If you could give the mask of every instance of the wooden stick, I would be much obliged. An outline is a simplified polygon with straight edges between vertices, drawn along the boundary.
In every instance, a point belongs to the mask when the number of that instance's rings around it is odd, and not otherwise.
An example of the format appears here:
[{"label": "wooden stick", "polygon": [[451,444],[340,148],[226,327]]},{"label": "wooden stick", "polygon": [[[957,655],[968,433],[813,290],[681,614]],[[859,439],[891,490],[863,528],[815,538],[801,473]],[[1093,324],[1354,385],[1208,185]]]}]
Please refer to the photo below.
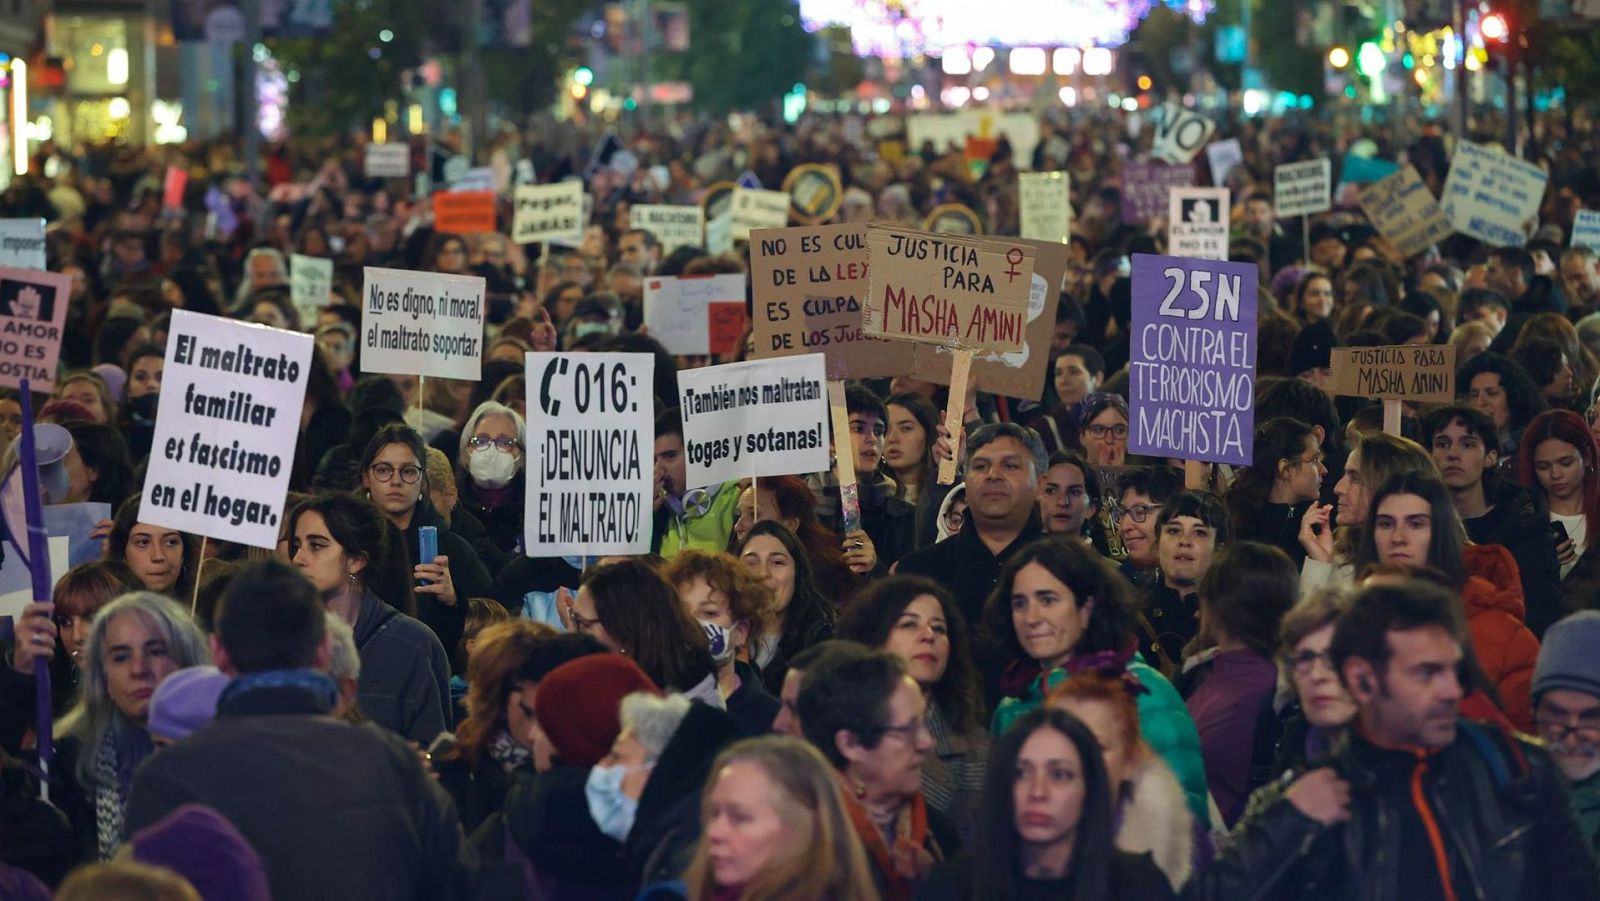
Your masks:
[{"label": "wooden stick", "polygon": [[1383,433],[1397,437],[1401,437],[1402,408],[1401,401],[1393,399],[1384,399],[1383,404]]},{"label": "wooden stick", "polygon": [[208,537],[203,534],[201,546],[199,550],[191,599],[191,617],[195,617],[197,610],[197,601],[203,574],[203,568],[205,563]]},{"label": "wooden stick", "polygon": [[421,425],[421,416],[424,406],[425,382],[425,376],[419,374],[416,392],[416,407],[419,414],[418,423],[419,429]]},{"label": "wooden stick", "polygon": [[1309,268],[1311,264],[1311,255],[1310,251],[1311,245],[1309,231],[1309,214],[1302,214],[1302,221],[1303,247],[1305,265]]},{"label": "wooden stick", "polygon": [[954,485],[959,461],[953,456],[959,454],[960,440],[963,430],[967,391],[973,357],[971,349],[954,349],[948,402],[945,413],[945,423],[952,445],[953,458],[949,460],[941,460],[939,466],[938,485]]},{"label": "wooden stick", "polygon": [[831,422],[834,436],[835,468],[840,494],[841,528],[847,533],[859,527],[859,496],[853,446],[851,442],[847,407],[844,394],[844,382],[840,380],[828,380],[828,390]]},{"label": "wooden stick", "polygon": [[1208,490],[1210,471],[1207,462],[1196,460],[1184,460],[1185,478],[1185,487],[1190,490]]},{"label": "wooden stick", "polygon": [[751,478],[752,504],[752,517],[754,522],[760,522],[759,491],[758,476],[753,474]]}]

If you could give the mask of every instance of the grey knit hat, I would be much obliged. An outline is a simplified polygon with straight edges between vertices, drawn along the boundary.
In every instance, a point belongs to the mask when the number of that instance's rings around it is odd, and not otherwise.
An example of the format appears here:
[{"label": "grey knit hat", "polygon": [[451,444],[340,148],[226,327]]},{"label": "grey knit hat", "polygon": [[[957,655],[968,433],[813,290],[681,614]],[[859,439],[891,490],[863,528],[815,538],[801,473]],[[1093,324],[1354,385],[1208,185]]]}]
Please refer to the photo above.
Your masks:
[{"label": "grey knit hat", "polygon": [[1571,615],[1550,626],[1545,634],[1532,681],[1532,695],[1536,699],[1549,689],[1568,689],[1600,697],[1600,610],[1586,610]]}]

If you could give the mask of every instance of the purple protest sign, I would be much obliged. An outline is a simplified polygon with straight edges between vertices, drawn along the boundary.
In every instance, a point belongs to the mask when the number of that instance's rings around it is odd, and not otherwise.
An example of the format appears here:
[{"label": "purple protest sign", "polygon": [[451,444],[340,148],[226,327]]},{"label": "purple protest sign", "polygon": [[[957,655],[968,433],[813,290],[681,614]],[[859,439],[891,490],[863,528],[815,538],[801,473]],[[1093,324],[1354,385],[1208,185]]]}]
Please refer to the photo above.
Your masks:
[{"label": "purple protest sign", "polygon": [[1172,165],[1156,162],[1137,163],[1129,162],[1123,167],[1122,217],[1125,222],[1145,222],[1156,216],[1165,216],[1168,211],[1169,188],[1194,186],[1195,172],[1192,165]]},{"label": "purple protest sign", "polygon": [[1138,254],[1132,258],[1132,327],[1130,349],[1130,452],[1149,456],[1245,465],[1253,464],[1253,405],[1257,344],[1257,307],[1258,267],[1253,264]]}]

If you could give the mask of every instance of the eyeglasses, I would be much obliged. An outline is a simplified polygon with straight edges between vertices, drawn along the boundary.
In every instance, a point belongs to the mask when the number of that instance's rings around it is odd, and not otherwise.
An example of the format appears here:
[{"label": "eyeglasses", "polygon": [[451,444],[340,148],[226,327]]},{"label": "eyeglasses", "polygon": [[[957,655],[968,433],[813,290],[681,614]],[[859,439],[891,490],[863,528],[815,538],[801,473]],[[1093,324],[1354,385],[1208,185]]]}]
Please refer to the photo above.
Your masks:
[{"label": "eyeglasses", "polygon": [[947,526],[952,527],[963,525],[965,510],[950,510],[944,516],[944,521]]},{"label": "eyeglasses", "polygon": [[885,726],[880,730],[884,733],[892,733],[900,735],[907,741],[913,743],[923,735],[931,735],[931,731],[925,720],[918,720],[914,722],[899,726]]},{"label": "eyeglasses", "polygon": [[1565,741],[1568,735],[1575,735],[1580,742],[1587,744],[1600,744],[1600,723],[1592,720],[1585,721],[1559,720],[1548,714],[1535,713],[1535,727],[1547,744],[1559,744]]},{"label": "eyeglasses", "polygon": [[476,450],[485,449],[492,445],[503,451],[510,452],[521,449],[521,443],[517,438],[507,437],[492,438],[485,436],[473,436],[468,443],[470,447]]},{"label": "eyeglasses", "polygon": [[1160,509],[1164,504],[1138,504],[1117,509],[1113,514],[1113,524],[1120,523],[1124,517],[1131,519],[1135,524],[1143,524],[1153,512]]},{"label": "eyeglasses", "polygon": [[1101,424],[1094,424],[1087,427],[1088,433],[1097,440],[1104,440],[1108,434],[1114,435],[1118,440],[1127,438],[1129,430],[1126,425],[1119,425],[1109,426]]},{"label": "eyeglasses", "polygon": [[1311,674],[1319,661],[1325,665],[1331,670],[1333,666],[1331,658],[1326,652],[1307,650],[1285,656],[1284,661],[1296,675],[1305,676]]},{"label": "eyeglasses", "polygon": [[369,466],[368,470],[379,482],[388,483],[393,479],[398,470],[401,482],[408,485],[417,483],[423,470],[418,466],[411,463],[397,468],[387,463],[378,463]]}]

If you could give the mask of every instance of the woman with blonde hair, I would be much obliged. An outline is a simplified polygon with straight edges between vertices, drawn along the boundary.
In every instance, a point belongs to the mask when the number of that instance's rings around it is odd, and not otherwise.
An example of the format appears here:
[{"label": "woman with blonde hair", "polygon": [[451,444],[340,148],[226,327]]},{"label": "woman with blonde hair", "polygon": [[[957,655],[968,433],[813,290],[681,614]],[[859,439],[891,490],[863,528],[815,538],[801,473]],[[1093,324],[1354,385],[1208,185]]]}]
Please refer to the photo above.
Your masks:
[{"label": "woman with blonde hair", "polygon": [[737,742],[716,759],[704,794],[701,843],[685,876],[686,897],[694,901],[804,899],[843,901],[874,898],[878,895],[865,853],[853,829],[831,765],[809,744],[779,736],[768,736]]},{"label": "woman with blonde hair", "polygon": [[1600,372],[1600,360],[1581,340],[1573,323],[1560,313],[1548,312],[1531,316],[1518,333],[1511,350],[1513,356],[1531,342],[1543,339],[1558,345],[1573,374],[1573,390],[1562,401],[1576,407],[1581,399],[1585,398]]},{"label": "woman with blonde hair", "polygon": [[1301,568],[1300,596],[1304,597],[1328,584],[1350,584],[1355,580],[1353,563],[1361,532],[1366,527],[1372,493],[1393,475],[1409,472],[1438,473],[1429,451],[1410,439],[1379,433],[1355,438],[1334,488],[1335,504],[1312,504],[1301,517],[1299,540],[1307,553]]}]

